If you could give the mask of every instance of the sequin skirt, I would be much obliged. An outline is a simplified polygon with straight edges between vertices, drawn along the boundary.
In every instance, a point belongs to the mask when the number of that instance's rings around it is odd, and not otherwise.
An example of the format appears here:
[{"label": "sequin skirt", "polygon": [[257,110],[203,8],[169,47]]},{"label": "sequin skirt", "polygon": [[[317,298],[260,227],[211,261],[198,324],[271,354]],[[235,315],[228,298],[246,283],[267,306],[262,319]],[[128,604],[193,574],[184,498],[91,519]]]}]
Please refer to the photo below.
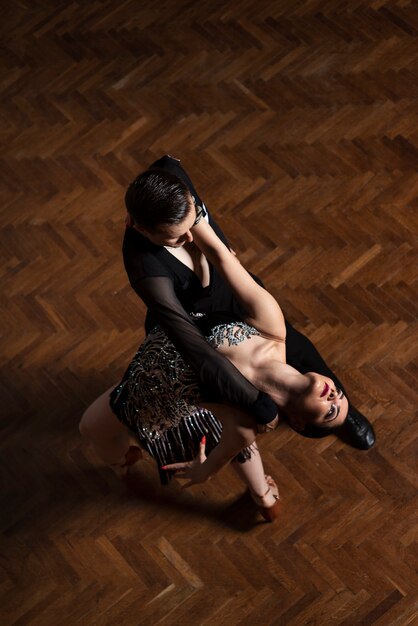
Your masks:
[{"label": "sequin skirt", "polygon": [[[196,375],[188,364],[183,359],[163,330],[157,326],[147,336],[139,348],[124,375],[121,382],[110,394],[110,406],[119,419],[137,438],[142,446],[155,460],[159,468],[163,465],[191,460],[196,456],[201,438],[206,434],[206,450],[207,454],[219,443],[223,426],[212,413],[198,406],[202,400]],[[254,328],[242,322],[217,325],[205,339],[216,349],[227,339],[229,345],[234,345],[258,333]],[[251,448],[246,448],[235,458],[242,463],[251,456]],[[166,472],[159,470],[161,482],[167,483],[169,477]]]}]

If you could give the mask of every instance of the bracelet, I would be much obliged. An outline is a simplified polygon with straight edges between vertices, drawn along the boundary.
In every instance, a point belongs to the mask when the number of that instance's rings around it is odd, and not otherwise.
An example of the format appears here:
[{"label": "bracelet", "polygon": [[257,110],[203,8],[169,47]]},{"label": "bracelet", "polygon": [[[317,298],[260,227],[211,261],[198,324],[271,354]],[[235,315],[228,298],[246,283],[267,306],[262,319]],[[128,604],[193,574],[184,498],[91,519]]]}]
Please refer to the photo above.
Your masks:
[{"label": "bracelet", "polygon": [[202,218],[202,217],[206,217],[207,213],[204,207],[201,206],[196,204],[196,217],[195,221],[193,225],[194,226],[198,224]]}]

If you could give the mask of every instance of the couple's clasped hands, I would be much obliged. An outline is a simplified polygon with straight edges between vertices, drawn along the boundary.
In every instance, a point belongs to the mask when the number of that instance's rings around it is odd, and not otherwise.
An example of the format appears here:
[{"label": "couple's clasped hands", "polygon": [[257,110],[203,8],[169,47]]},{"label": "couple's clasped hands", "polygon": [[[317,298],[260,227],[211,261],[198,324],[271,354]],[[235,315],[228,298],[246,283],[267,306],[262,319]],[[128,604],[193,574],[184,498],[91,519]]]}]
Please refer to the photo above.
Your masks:
[{"label": "couple's clasped hands", "polygon": [[195,484],[204,482],[210,478],[207,474],[207,470],[204,466],[207,457],[205,452],[206,440],[206,436],[203,436],[199,445],[199,452],[193,461],[169,464],[160,468],[164,470],[176,471],[176,478],[189,479],[188,482],[183,485],[183,489],[187,488]]}]

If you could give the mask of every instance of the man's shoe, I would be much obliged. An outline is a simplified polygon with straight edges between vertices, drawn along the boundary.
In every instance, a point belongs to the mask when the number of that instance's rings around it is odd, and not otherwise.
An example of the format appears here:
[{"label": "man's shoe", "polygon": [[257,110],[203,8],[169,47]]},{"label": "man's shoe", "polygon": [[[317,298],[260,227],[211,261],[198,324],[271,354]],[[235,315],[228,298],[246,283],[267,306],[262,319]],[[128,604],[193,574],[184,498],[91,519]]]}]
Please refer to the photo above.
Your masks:
[{"label": "man's shoe", "polygon": [[353,447],[363,450],[367,450],[374,446],[376,438],[373,427],[367,419],[352,406],[350,405],[346,420],[342,426],[334,431],[339,438]]}]

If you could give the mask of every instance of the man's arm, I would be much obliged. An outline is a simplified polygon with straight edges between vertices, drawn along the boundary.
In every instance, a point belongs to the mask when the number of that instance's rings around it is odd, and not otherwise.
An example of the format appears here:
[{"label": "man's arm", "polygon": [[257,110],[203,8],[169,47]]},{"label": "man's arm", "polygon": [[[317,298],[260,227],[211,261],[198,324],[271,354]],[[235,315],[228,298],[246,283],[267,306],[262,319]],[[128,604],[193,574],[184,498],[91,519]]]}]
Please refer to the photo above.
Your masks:
[{"label": "man's arm", "polygon": [[277,414],[277,407],[268,395],[256,389],[237,369],[228,359],[211,347],[203,335],[187,314],[176,295],[171,279],[166,276],[141,278],[132,285],[138,295],[155,314],[160,324],[173,343],[198,376],[204,398],[209,401],[224,402],[229,402],[242,408],[249,412],[259,424],[266,424],[275,418]]}]

